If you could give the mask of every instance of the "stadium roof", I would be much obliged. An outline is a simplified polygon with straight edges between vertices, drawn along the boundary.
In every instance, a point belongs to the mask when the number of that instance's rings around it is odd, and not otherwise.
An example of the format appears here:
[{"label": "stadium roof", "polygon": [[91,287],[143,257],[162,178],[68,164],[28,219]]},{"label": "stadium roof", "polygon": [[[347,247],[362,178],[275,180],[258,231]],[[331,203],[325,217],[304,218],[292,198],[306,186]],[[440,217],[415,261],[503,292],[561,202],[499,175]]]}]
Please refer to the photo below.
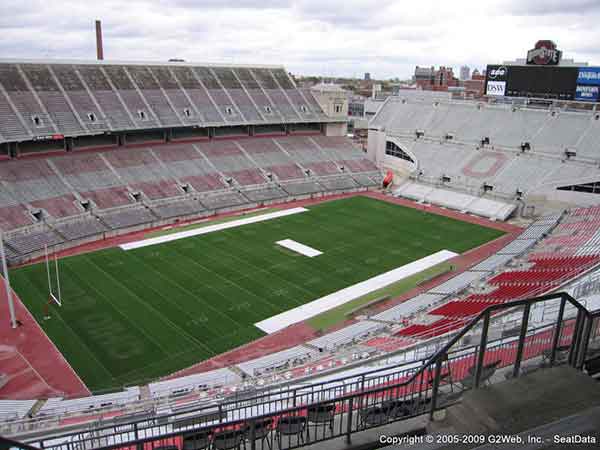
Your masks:
[{"label": "stadium roof", "polygon": [[7,58],[0,58],[0,64],[62,64],[95,65],[130,65],[153,66],[191,66],[196,67],[200,66],[209,67],[240,67],[274,69],[284,69],[283,65],[247,64],[216,63],[216,62],[209,63],[205,62],[183,61],[131,61],[109,60],[91,60],[69,59],[29,59]]}]

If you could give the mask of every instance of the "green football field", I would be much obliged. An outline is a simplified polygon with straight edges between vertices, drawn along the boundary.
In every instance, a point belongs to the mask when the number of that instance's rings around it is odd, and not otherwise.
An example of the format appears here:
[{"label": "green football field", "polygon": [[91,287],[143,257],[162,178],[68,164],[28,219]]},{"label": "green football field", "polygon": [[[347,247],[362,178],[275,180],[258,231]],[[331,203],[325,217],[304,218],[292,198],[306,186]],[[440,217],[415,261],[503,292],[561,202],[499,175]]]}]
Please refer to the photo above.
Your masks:
[{"label": "green football field", "polygon": [[[147,381],[183,368],[248,342],[264,334],[252,324],[443,249],[461,253],[500,236],[503,232],[359,196],[310,206],[308,212],[128,251],[114,248],[66,258],[60,261],[61,283],[63,307],[51,306],[51,320],[42,320],[48,297],[48,284],[45,263],[12,270],[11,277],[13,287],[47,333],[90,389],[98,390]],[[322,254],[312,259],[285,249],[274,242],[288,238],[319,250]]]}]

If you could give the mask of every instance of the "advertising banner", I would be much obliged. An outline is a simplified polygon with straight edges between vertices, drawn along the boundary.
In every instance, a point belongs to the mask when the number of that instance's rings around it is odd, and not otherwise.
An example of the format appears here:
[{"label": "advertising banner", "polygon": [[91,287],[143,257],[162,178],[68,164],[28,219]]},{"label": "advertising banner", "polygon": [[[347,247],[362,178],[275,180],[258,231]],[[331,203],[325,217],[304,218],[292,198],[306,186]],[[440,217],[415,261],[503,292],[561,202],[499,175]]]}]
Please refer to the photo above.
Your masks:
[{"label": "advertising banner", "polygon": [[600,85],[592,86],[578,85],[576,89],[576,95],[575,99],[578,101],[587,101],[598,102],[599,99]]},{"label": "advertising banner", "polygon": [[506,82],[508,78],[508,69],[506,66],[494,65],[488,65],[486,69],[486,80],[485,91],[486,95],[491,96],[504,96],[506,93]]},{"label": "advertising banner", "polygon": [[593,85],[600,86],[600,67],[580,67],[578,76],[577,83],[581,85]]},{"label": "advertising banner", "polygon": [[505,66],[496,66],[488,65],[486,72],[488,80],[497,81],[506,81],[508,76],[508,68]]},{"label": "advertising banner", "polygon": [[495,96],[504,96],[506,91],[506,82],[504,81],[489,81],[487,82],[486,91],[486,95]]}]

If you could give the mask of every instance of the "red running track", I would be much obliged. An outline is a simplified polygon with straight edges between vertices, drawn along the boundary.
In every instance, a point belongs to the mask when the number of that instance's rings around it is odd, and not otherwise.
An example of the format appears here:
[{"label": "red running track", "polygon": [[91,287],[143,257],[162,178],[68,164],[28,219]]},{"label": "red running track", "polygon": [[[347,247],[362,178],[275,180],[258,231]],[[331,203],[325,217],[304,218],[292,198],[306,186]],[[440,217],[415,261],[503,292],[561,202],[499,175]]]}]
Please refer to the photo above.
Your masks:
[{"label": "red running track", "polygon": [[66,360],[44,332],[23,304],[18,296],[13,292],[16,316],[22,325],[14,329],[10,327],[8,301],[4,287],[4,279],[0,277],[1,286],[0,293],[0,316],[4,322],[0,324],[0,371],[8,375],[8,383],[0,389],[0,398],[19,399],[43,398],[61,396],[87,396],[91,393]]}]

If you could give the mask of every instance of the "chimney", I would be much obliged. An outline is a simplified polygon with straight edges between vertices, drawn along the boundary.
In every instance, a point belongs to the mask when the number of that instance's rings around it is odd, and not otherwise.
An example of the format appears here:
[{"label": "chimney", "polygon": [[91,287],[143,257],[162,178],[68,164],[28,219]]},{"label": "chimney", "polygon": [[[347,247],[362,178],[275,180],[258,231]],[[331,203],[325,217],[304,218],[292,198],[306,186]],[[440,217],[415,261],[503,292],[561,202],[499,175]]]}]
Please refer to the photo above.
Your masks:
[{"label": "chimney", "polygon": [[102,32],[101,21],[96,19],[95,23],[96,35],[97,58],[98,60],[102,60],[104,59],[103,55],[103,51]]}]

